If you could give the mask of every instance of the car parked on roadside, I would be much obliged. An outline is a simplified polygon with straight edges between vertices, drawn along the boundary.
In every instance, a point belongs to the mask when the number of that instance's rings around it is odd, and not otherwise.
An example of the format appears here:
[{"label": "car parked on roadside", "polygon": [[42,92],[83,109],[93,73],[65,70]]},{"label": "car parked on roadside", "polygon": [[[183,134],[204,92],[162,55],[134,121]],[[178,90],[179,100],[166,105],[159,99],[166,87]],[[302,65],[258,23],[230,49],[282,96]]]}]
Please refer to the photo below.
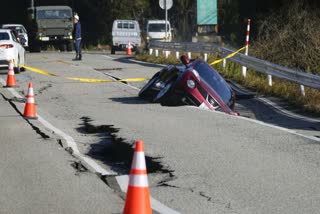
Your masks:
[{"label": "car parked on roadside", "polygon": [[116,51],[126,50],[130,42],[130,44],[131,48],[135,51],[139,51],[141,47],[141,34],[140,27],[138,21],[134,20],[114,20],[112,30],[112,39],[111,50],[111,54],[115,54]]},{"label": "car parked on roadside", "polygon": [[139,92],[139,97],[149,100],[153,102],[158,102],[162,105],[172,106],[185,105],[192,105],[214,111],[219,111],[234,115],[238,115],[238,113],[234,111],[235,101],[235,94],[229,85],[217,71],[212,68],[209,64],[201,59],[190,60],[184,55],[180,57],[183,64],[181,65],[168,65],[155,74]]},{"label": "car parked on roadside", "polygon": [[21,43],[18,40],[15,35],[13,31],[9,29],[0,29],[0,67],[8,67],[8,61],[13,59],[14,63],[14,72],[17,73],[24,70],[25,69],[21,66],[24,66],[25,62],[25,50]]},{"label": "car parked on roadside", "polygon": [[28,46],[28,36],[27,31],[23,25],[19,24],[4,24],[0,27],[3,29],[10,29],[15,30],[18,34],[18,38],[22,40],[20,42],[22,43],[23,47],[28,48],[29,44]]}]

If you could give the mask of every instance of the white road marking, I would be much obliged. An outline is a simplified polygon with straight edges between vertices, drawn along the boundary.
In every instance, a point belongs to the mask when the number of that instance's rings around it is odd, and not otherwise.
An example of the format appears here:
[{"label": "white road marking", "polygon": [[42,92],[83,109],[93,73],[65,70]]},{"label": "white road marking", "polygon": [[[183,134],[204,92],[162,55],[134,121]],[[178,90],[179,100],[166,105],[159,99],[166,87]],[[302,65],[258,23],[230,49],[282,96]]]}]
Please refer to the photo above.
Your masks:
[{"label": "white road marking", "polygon": [[[240,116],[236,116],[228,115],[226,116],[235,117],[252,122],[265,126],[273,128],[290,133],[301,137],[304,137],[308,139],[314,140],[320,142],[320,138],[319,138],[312,136],[305,135],[297,132],[293,130],[292,130],[282,127],[270,124],[260,121],[253,119]],[[221,114],[225,114],[226,113],[215,111],[213,111],[205,109],[200,108],[195,106],[186,106],[190,108],[195,108],[204,111],[209,111],[213,113]]]},{"label": "white road marking", "polygon": [[[98,173],[102,175],[116,175],[113,173],[109,172],[103,168],[97,163],[92,159],[80,153],[76,143],[73,138],[54,126],[43,118],[38,114],[37,113],[38,121],[41,123],[47,128],[64,138],[68,146],[72,149],[73,153],[72,154],[77,158],[81,160],[89,166],[92,170],[94,172]],[[167,214],[178,214],[180,213],[166,206],[152,197],[153,196],[150,196],[151,204],[152,209],[160,213]],[[126,174],[125,176],[116,176],[116,180],[121,189],[122,190],[127,189],[129,178]],[[7,88],[13,95],[14,96],[18,98],[24,98],[13,88]],[[2,85],[6,85],[6,81],[4,79],[0,78],[0,82]]]},{"label": "white road marking", "polygon": [[268,105],[282,113],[286,115],[287,116],[298,119],[301,119],[310,122],[320,122],[320,119],[316,119],[307,117],[306,116],[298,115],[285,109],[273,102],[265,98],[259,97],[261,98],[255,98]]},{"label": "white road marking", "polygon": [[[152,197],[150,197],[151,203],[151,207],[155,210],[160,213],[167,214],[178,214],[180,213],[162,204],[158,201]],[[116,179],[120,187],[121,191],[126,193],[128,188],[129,178],[129,176],[125,175],[121,175],[123,176],[116,176]]]}]

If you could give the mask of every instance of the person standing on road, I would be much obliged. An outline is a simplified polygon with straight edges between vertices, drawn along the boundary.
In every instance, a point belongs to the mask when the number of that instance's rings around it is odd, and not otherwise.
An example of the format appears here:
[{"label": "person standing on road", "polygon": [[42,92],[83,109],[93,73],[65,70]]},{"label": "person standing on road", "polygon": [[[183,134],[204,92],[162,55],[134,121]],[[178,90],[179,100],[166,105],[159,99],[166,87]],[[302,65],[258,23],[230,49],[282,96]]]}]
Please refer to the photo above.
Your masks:
[{"label": "person standing on road", "polygon": [[76,13],[74,16],[74,24],[73,35],[75,48],[76,52],[76,56],[74,60],[80,60],[82,59],[81,46],[81,25],[79,19],[79,17]]}]

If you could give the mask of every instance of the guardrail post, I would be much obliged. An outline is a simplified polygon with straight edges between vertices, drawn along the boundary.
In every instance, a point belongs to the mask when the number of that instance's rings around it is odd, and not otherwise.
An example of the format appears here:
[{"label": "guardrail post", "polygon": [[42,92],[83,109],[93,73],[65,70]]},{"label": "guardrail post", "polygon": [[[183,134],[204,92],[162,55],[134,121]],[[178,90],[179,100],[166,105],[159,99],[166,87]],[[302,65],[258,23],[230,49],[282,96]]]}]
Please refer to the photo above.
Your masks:
[{"label": "guardrail post", "polygon": [[207,61],[208,57],[208,54],[206,53],[204,53],[204,61]]},{"label": "guardrail post", "polygon": [[225,70],[226,66],[226,59],[223,59],[223,67]]},{"label": "guardrail post", "polygon": [[[247,24],[246,40],[246,45],[245,54],[247,57],[248,53],[249,42],[250,26],[251,21],[249,18]],[[247,67],[243,66],[242,67],[242,73],[245,78],[246,76]]]},{"label": "guardrail post", "polygon": [[305,96],[305,89],[304,85],[300,85],[300,88],[302,96]]},{"label": "guardrail post", "polygon": [[188,52],[188,58],[191,59],[191,52]]},{"label": "guardrail post", "polygon": [[176,59],[179,59],[179,51],[176,51]]},{"label": "guardrail post", "polygon": [[170,53],[171,52],[166,50],[165,53],[165,58],[167,59],[170,54]]},{"label": "guardrail post", "polygon": [[269,86],[272,86],[272,76],[268,74],[268,82]]},{"label": "guardrail post", "polygon": [[159,52],[157,48],[155,51],[155,56],[158,57],[159,56]]},{"label": "guardrail post", "polygon": [[151,47],[149,50],[149,55],[152,55],[153,51],[153,49]]}]

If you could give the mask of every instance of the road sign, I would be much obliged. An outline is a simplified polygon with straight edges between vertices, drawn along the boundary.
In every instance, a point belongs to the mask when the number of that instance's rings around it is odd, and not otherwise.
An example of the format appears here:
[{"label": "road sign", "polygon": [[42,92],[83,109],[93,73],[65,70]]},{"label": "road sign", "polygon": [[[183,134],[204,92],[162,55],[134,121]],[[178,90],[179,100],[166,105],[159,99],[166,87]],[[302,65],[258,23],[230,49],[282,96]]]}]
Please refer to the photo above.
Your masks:
[{"label": "road sign", "polygon": [[162,9],[165,9],[165,7],[167,11],[168,10],[172,7],[173,3],[173,1],[171,0],[159,0],[159,4]]}]

